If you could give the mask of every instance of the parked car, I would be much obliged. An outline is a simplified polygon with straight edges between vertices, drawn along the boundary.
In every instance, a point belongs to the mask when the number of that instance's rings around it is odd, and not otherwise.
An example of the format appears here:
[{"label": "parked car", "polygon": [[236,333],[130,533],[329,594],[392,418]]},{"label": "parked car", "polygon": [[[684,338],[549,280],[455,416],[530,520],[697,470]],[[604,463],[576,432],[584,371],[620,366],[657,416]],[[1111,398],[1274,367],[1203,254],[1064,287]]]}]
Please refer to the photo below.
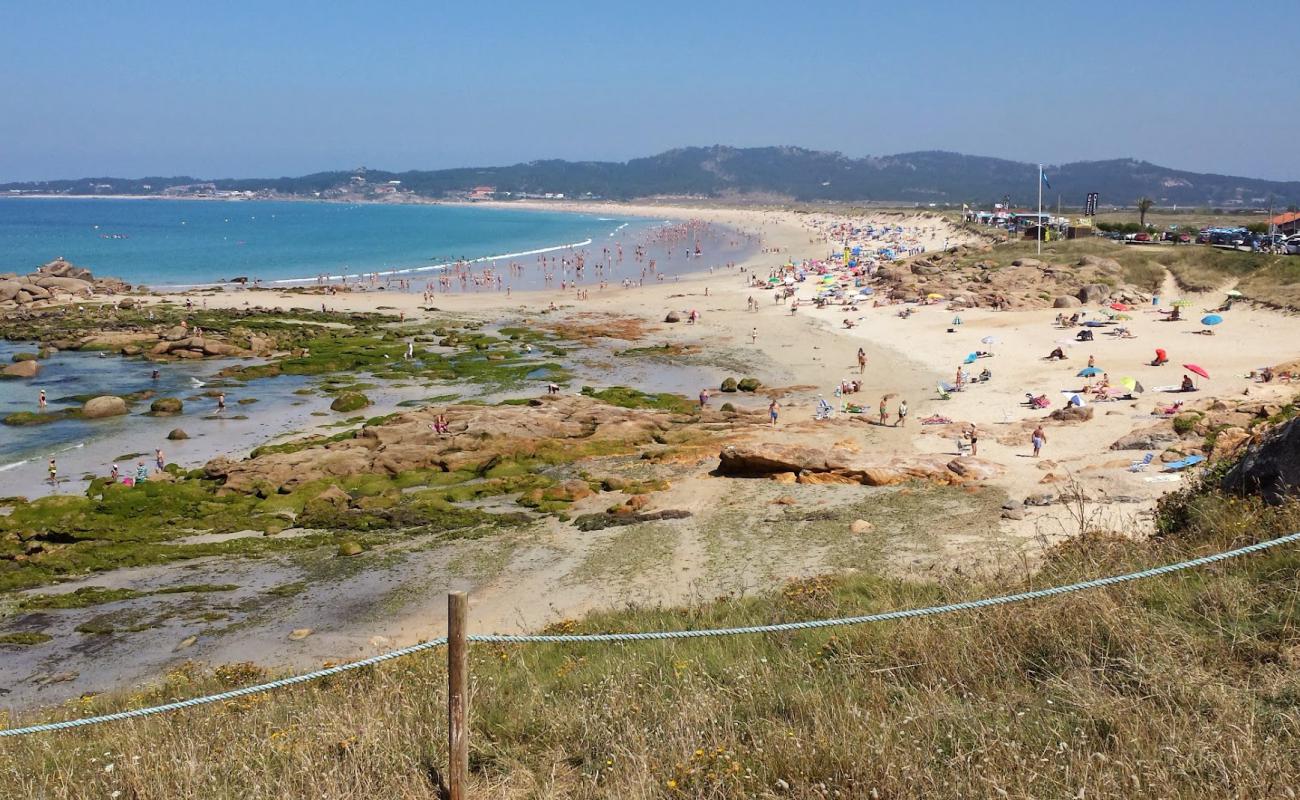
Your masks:
[{"label": "parked car", "polygon": [[1285,240],[1285,249],[1287,254],[1294,255],[1300,255],[1300,234],[1292,236]]},{"label": "parked car", "polygon": [[1134,235],[1133,240],[1136,242],[1149,242],[1153,239],[1150,234],[1146,232],[1139,232]]}]

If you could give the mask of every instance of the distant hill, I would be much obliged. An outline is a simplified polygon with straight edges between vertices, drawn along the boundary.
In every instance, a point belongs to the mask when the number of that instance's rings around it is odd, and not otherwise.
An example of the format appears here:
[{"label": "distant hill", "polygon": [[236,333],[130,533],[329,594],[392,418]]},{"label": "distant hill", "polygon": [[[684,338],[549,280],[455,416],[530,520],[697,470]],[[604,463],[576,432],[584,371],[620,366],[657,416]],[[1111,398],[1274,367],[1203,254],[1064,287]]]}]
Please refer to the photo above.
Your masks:
[{"label": "distant hill", "polygon": [[[915,152],[881,157],[850,158],[841,154],[790,147],[739,148],[714,146],[682,148],[624,162],[535,161],[508,166],[398,172],[367,170],[323,172],[299,177],[203,180],[190,177],[105,178],[0,184],[0,193],[121,194],[188,194],[250,192],[264,196],[319,196],[350,197],[399,192],[435,198],[466,193],[477,186],[494,187],[498,193],[594,196],[619,200],[655,196],[720,197],[750,195],[806,201],[951,203],[991,203],[1009,195],[1014,204],[1028,206],[1037,201],[1036,164],[938,151]],[[1044,202],[1055,206],[1058,193],[1066,206],[1081,206],[1088,192],[1099,192],[1102,205],[1131,205],[1139,196],[1151,196],[1159,206],[1282,207],[1300,202],[1300,181],[1285,182],[1176,170],[1129,158],[1048,166],[1051,189],[1044,192]]]}]

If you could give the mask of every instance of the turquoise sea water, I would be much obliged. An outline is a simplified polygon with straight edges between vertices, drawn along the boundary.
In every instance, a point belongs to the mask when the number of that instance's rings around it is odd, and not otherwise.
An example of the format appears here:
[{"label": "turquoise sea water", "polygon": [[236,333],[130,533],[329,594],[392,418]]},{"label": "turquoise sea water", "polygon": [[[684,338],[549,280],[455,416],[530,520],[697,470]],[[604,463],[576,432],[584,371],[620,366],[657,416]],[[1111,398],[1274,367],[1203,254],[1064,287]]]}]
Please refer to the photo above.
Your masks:
[{"label": "turquoise sea water", "polygon": [[614,234],[624,237],[648,226],[648,221],[533,210],[431,205],[361,205],[315,202],[267,201],[203,201],[150,199],[0,198],[0,272],[26,272],[56,257],[63,257],[98,274],[153,286],[202,284],[244,277],[266,281],[297,279],[313,280],[316,276],[414,269],[414,277],[437,275],[434,265],[460,259],[484,259],[515,254],[518,262],[536,260],[534,251],[584,243],[597,249]]}]

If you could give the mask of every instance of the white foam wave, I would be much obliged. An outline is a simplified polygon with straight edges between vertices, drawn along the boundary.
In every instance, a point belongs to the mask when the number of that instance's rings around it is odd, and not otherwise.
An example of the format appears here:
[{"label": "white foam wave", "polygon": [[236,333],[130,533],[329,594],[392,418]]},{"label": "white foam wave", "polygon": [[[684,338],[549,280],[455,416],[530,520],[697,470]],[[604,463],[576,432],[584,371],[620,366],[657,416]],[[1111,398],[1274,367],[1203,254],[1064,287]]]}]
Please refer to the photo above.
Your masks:
[{"label": "white foam wave", "polygon": [[16,462],[0,465],[0,472],[7,471],[29,463],[29,460],[25,459]]}]

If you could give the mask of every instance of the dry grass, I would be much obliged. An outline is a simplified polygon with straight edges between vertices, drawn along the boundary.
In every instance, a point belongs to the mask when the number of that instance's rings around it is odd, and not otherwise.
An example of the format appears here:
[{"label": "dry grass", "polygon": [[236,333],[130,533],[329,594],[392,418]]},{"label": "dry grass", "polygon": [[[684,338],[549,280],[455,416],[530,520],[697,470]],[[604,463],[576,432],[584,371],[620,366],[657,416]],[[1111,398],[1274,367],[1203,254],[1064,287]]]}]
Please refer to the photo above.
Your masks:
[{"label": "dry grass", "polygon": [[[788,635],[620,645],[474,647],[471,764],[475,798],[531,798],[1292,797],[1300,772],[1300,634],[1296,630],[1300,553],[1286,547],[1204,571],[1035,604],[923,620]],[[435,654],[223,706],[1,743],[0,797],[432,798],[444,756],[444,668]],[[726,598],[691,609],[636,609],[578,622],[578,631],[667,629],[808,618],[912,606],[1126,570],[1297,529],[1300,512],[1214,498],[1182,510],[1182,539],[1153,544],[1089,535],[1062,549],[1036,577],[1003,575],[984,584],[956,578],[924,585],[864,575],[807,581],[761,598]],[[215,676],[183,668],[158,689],[58,708],[53,717],[152,702],[257,680],[255,672],[234,670]]]}]

